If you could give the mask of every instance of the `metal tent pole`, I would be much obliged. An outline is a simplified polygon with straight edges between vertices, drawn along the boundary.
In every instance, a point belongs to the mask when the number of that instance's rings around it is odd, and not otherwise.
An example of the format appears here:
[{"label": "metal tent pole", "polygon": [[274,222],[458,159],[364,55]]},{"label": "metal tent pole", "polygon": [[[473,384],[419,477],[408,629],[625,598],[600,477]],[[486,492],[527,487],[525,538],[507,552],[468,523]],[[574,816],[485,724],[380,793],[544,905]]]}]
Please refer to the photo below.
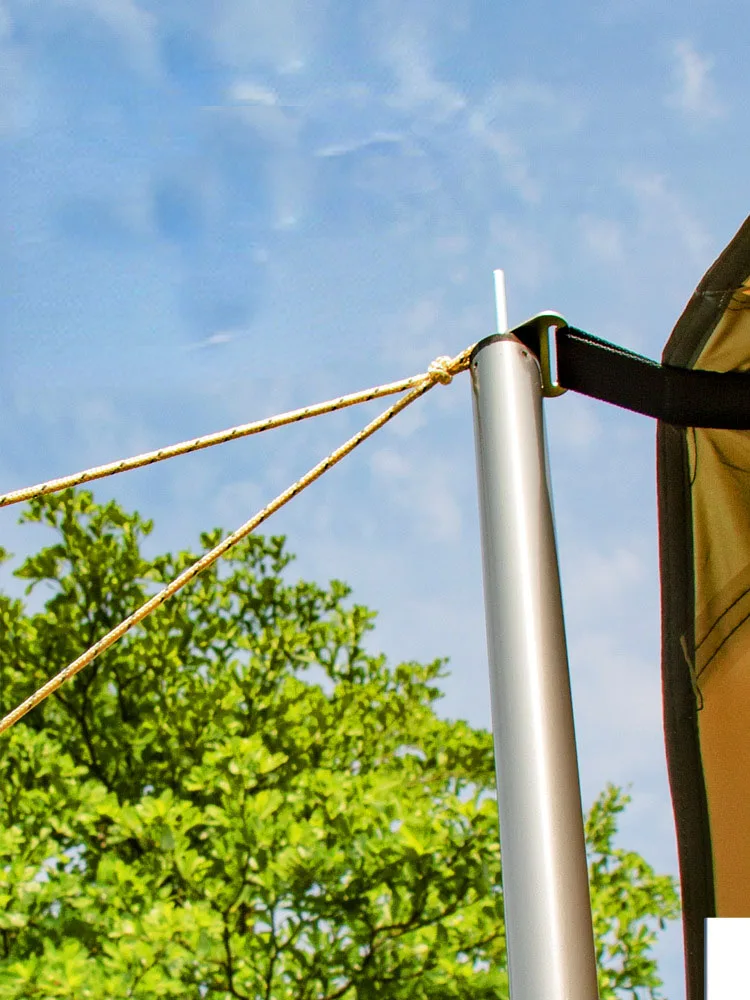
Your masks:
[{"label": "metal tent pole", "polygon": [[511,1000],[596,1000],[598,993],[575,736],[542,410],[542,387],[539,362],[507,329],[503,273],[495,272],[499,332],[476,345],[471,362],[482,542],[485,599],[509,975]]}]

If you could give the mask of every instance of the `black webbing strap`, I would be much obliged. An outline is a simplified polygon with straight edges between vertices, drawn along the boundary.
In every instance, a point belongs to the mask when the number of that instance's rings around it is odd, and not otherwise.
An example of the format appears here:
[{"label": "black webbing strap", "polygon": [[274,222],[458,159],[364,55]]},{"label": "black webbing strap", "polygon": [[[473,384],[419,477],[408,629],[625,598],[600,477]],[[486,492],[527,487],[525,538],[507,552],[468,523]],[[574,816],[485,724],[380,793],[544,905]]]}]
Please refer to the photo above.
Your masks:
[{"label": "black webbing strap", "polygon": [[[563,387],[673,425],[750,430],[750,373],[704,371],[657,363],[572,327],[557,327],[556,332],[557,382]],[[538,356],[540,351],[538,325],[531,322],[511,331]]]}]

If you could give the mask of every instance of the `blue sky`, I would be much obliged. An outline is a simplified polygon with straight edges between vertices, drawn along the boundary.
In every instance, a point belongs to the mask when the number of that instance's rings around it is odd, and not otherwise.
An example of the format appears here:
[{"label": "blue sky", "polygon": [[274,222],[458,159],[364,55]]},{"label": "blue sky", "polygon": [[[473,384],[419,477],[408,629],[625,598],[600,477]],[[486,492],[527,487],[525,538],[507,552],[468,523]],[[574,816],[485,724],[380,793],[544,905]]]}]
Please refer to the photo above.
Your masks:
[{"label": "blue sky", "polygon": [[[370,0],[213,0],[0,0],[0,485],[4,489],[423,370],[438,353],[455,353],[493,330],[492,268],[506,270],[511,324],[551,307],[580,327],[656,358],[696,283],[745,217],[748,140],[740,118],[748,96],[743,6],[721,0],[678,5],[660,0],[501,3]],[[608,780],[631,785],[633,803],[622,822],[622,844],[642,851],[661,871],[677,871],[661,729],[653,423],[570,394],[546,404],[584,799],[588,804]],[[466,376],[434,391],[283,512],[268,530],[287,533],[301,575],[348,580],[357,600],[381,611],[373,644],[394,659],[451,657],[442,711],[488,727],[489,717],[470,392]],[[371,406],[180,460],[98,485],[98,498],[113,496],[157,520],[153,549],[194,546],[201,530],[217,524],[233,528],[375,412]],[[680,931],[667,932],[659,953],[670,1000],[683,997]],[[18,528],[14,509],[0,512],[3,544],[20,555],[42,543],[42,529]]]}]

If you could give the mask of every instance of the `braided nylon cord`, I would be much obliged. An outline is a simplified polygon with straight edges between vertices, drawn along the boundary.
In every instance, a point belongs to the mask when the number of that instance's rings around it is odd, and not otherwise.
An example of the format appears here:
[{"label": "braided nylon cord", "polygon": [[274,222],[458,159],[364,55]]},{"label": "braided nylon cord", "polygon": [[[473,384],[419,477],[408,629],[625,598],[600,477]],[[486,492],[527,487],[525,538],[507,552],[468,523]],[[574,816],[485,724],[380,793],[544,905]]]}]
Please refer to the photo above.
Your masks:
[{"label": "braided nylon cord", "polygon": [[[440,357],[431,364],[427,373],[417,377],[419,384],[284,491],[235,531],[176,577],[165,587],[41,687],[0,721],[0,733],[10,728],[25,715],[68,681],[191,581],[201,572],[209,567],[273,514],[331,468],[400,412],[423,395],[437,383],[448,384],[455,374],[467,369],[472,348],[467,348],[454,358]],[[405,380],[412,383],[415,379]]]},{"label": "braided nylon cord", "polygon": [[[424,373],[392,383],[386,384],[249,423],[244,424],[124,459],[118,460],[99,466],[0,495],[0,508],[124,472],[143,467],[171,458],[304,420],[316,416],[407,390],[421,384],[426,377]],[[437,358],[433,365],[444,360]]]}]

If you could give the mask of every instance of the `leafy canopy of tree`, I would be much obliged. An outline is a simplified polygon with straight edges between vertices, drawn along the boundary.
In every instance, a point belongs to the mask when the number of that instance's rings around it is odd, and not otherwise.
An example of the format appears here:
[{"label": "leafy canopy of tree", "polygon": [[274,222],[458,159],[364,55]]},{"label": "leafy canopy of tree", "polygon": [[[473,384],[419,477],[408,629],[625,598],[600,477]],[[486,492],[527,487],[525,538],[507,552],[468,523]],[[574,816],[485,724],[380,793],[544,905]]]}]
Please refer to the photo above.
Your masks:
[{"label": "leafy canopy of tree", "polygon": [[[4,736],[0,764],[0,997],[4,1000],[171,997],[264,1000],[417,1000],[508,996],[491,736],[434,713],[443,662],[388,664],[364,648],[373,613],[350,603],[344,584],[289,583],[283,538],[250,537],[222,566],[214,568]],[[145,559],[140,547],[152,524],[112,503],[97,506],[89,493],[78,491],[32,503],[21,519],[55,528],[57,540],[23,563],[16,575],[51,592],[41,611],[31,614],[21,601],[0,597],[0,707],[6,712],[194,559],[188,552]],[[675,885],[636,855],[613,847],[617,817],[627,798],[608,787],[589,813],[587,828],[602,997],[658,997],[660,983],[652,953],[657,926],[678,915]],[[203,545],[214,545],[218,531],[203,536]]]}]

